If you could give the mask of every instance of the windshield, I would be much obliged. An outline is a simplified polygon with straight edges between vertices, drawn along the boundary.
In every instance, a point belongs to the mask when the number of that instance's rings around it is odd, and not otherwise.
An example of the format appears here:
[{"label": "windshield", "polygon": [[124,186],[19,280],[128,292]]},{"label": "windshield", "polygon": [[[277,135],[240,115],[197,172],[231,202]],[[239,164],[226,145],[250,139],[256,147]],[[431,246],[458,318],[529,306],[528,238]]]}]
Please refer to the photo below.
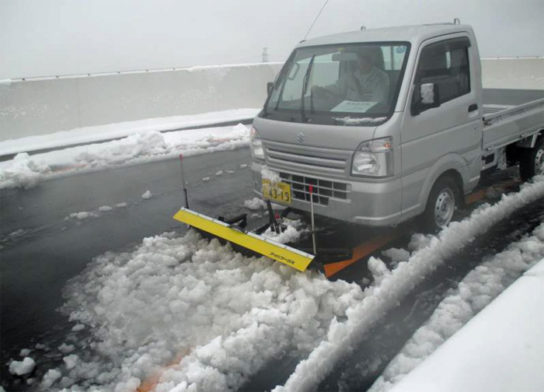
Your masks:
[{"label": "windshield", "polygon": [[354,125],[366,122],[384,121],[391,113],[395,105],[409,49],[409,43],[391,42],[387,43],[374,43],[307,47],[296,49],[287,62],[277,80],[261,115],[265,117],[288,121]]}]

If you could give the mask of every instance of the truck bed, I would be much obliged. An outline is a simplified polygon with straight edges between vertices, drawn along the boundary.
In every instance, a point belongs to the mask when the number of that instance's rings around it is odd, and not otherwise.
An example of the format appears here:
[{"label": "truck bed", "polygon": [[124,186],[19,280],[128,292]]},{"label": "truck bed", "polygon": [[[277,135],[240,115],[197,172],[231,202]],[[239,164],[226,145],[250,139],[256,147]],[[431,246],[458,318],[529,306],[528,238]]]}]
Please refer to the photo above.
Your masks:
[{"label": "truck bed", "polygon": [[541,129],[544,129],[544,90],[522,90],[500,89],[483,89],[484,112],[483,147],[484,151],[492,151],[528,136]]}]

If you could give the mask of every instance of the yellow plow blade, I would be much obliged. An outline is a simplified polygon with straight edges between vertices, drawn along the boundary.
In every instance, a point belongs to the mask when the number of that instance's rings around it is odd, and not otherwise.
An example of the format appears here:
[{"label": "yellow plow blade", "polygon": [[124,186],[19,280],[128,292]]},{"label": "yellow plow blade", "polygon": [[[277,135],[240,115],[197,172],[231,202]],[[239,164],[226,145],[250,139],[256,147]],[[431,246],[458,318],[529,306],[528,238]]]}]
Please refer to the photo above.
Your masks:
[{"label": "yellow plow blade", "polygon": [[287,265],[300,271],[305,271],[315,256],[276,242],[253,233],[244,233],[231,227],[226,223],[195,212],[186,208],[182,208],[174,215],[174,219],[193,227],[206,232],[264,256],[270,258]]}]

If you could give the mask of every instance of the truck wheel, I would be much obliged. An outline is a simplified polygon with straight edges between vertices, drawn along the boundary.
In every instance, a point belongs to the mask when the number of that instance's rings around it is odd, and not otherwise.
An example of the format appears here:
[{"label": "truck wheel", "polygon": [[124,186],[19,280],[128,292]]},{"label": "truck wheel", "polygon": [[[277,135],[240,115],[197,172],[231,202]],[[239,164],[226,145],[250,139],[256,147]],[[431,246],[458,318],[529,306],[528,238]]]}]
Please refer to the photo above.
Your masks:
[{"label": "truck wheel", "polygon": [[459,198],[458,199],[459,192],[457,184],[450,176],[440,178],[434,185],[429,196],[424,214],[422,215],[424,228],[426,231],[434,233],[447,226],[451,221],[454,215]]},{"label": "truck wheel", "polygon": [[540,175],[544,174],[544,137],[540,136],[535,145],[533,149],[527,149],[521,152],[520,161],[520,176],[523,181],[527,181],[536,175]]}]

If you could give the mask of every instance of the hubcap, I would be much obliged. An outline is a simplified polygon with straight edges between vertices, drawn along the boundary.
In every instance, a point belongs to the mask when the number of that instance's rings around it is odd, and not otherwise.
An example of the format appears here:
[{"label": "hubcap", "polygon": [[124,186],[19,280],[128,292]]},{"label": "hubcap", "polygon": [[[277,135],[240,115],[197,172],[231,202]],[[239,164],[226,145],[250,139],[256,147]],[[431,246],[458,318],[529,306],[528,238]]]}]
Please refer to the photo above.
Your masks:
[{"label": "hubcap", "polygon": [[544,149],[540,148],[536,153],[535,158],[535,175],[539,175],[544,174]]},{"label": "hubcap", "polygon": [[441,190],[437,198],[434,210],[434,214],[435,222],[437,226],[442,228],[449,224],[453,216],[455,207],[455,198],[452,190],[448,188]]}]

